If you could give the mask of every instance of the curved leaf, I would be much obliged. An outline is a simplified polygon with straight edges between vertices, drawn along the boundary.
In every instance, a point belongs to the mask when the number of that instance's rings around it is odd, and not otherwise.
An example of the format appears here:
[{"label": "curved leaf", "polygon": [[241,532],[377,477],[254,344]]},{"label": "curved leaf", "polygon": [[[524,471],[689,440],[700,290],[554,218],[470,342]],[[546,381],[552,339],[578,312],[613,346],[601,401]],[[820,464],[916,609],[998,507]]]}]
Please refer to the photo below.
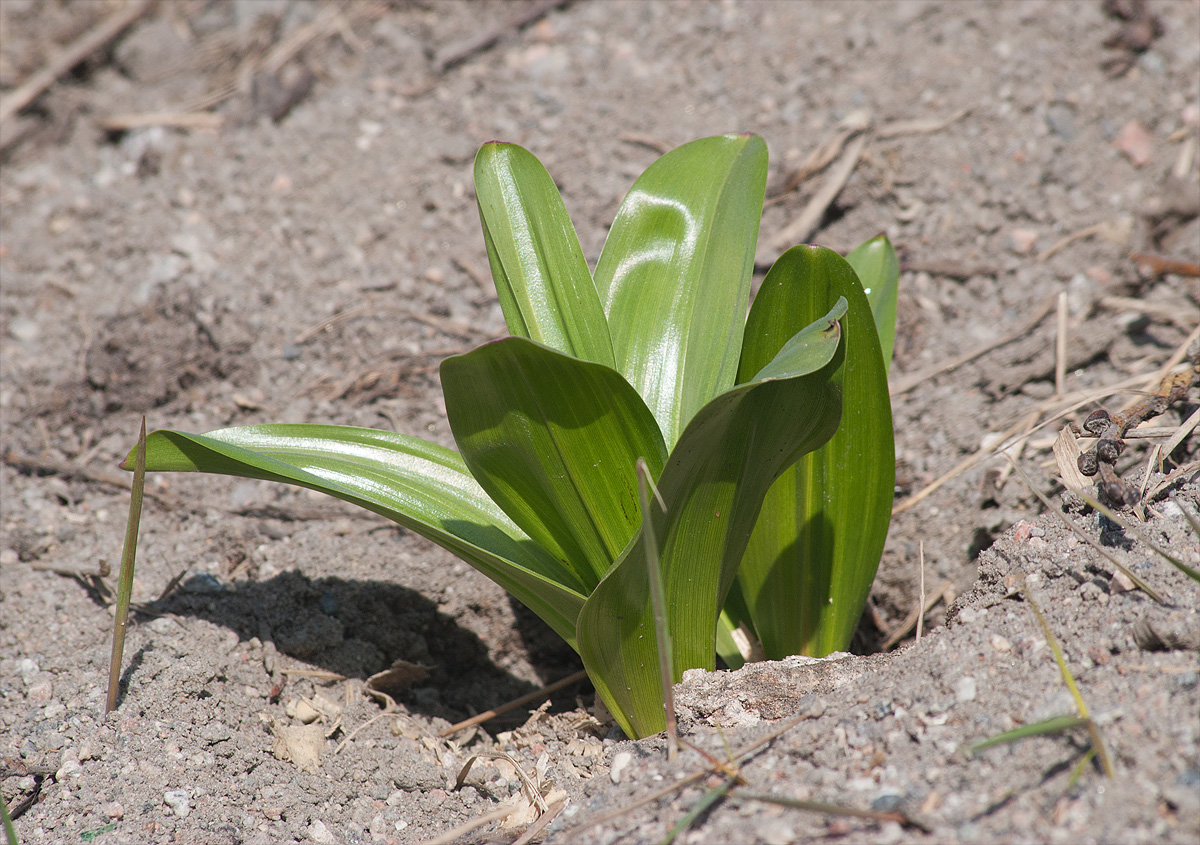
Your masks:
[{"label": "curved leaf", "polygon": [[887,533],[893,499],[895,463],[891,410],[883,359],[868,300],[850,265],[833,251],[804,245],[787,251],[768,272],[749,315],[739,378],[758,373],[795,332],[843,296],[847,301],[844,362],[833,377],[842,390],[842,425],[824,447],[802,458],[777,481],[767,495],[738,574],[738,585],[768,660],[793,654],[823,655],[847,647],[874,578]]},{"label": "curved leaf", "polygon": [[440,367],[449,423],[467,467],[491,498],[536,542],[560,560],[587,594],[599,581],[640,524],[636,467],[637,458],[645,457],[654,476],[660,473],[667,454],[655,421],[637,393],[615,370],[575,358],[521,338],[507,338],[446,359]]},{"label": "curved leaf", "polygon": [[893,247],[886,235],[881,234],[861,244],[845,257],[856,273],[869,301],[882,350],[885,371],[890,369],[893,355],[898,299],[899,263]]},{"label": "curved leaf", "polygon": [[[220,429],[200,436],[171,431],[155,431],[147,438],[147,471],[196,471],[290,483],[326,493],[378,513],[435,542],[467,562],[517,597],[574,647],[576,640],[576,620],[584,599],[569,573],[514,525],[473,480],[458,453],[437,445],[402,435],[370,429],[323,425],[265,425]],[[132,454],[122,466],[131,466]]]},{"label": "curved leaf", "polygon": [[657,420],[669,449],[692,417],[706,403],[734,383],[766,183],[767,153],[763,139],[752,135],[727,135],[697,140],[671,151],[652,164],[636,181],[617,214],[595,271],[595,284],[608,319],[616,367],[639,392]]},{"label": "curved leaf", "polygon": [[532,339],[567,354],[612,367],[613,357],[608,326],[591,274],[559,192],[547,171],[532,154],[517,145],[494,142],[483,145],[476,157],[474,171],[476,194],[489,261],[502,310],[511,335]]},{"label": "curved leaf", "polygon": [[[651,506],[665,588],[675,681],[689,668],[713,668],[716,619],[738,568],[763,498],[774,479],[799,457],[824,443],[837,427],[840,413],[839,393],[828,378],[838,365],[841,333],[837,319],[845,308],[843,303],[804,333],[805,355],[795,354],[796,370],[731,388],[704,406],[688,425],[668,459],[657,485],[667,511]],[[638,738],[665,726],[645,549],[639,532],[586,601],[578,621],[578,650],[599,694],[628,735]]]}]

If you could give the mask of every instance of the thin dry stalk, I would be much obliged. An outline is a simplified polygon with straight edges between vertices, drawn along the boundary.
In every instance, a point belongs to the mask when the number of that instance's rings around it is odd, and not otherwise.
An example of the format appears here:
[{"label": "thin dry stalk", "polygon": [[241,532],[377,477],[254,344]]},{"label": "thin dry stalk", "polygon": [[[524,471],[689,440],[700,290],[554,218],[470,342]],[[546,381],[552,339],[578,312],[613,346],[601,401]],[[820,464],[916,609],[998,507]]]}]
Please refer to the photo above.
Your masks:
[{"label": "thin dry stalk", "polygon": [[923,631],[923,622],[925,599],[925,574],[923,548],[923,539],[919,544],[919,597],[918,608],[921,609],[917,616],[916,623],[915,639],[918,643],[921,640]]},{"label": "thin dry stalk", "polygon": [[217,130],[222,126],[224,119],[222,115],[208,112],[162,111],[118,114],[103,118],[97,124],[100,128],[108,132],[123,131],[158,126],[182,129]]},{"label": "thin dry stalk", "polygon": [[89,56],[114,40],[125,30],[151,9],[157,0],[133,0],[115,11],[97,26],[77,39],[16,89],[0,100],[0,123],[4,123],[30,104],[59,78]]},{"label": "thin dry stalk", "polygon": [[1055,397],[1062,396],[1065,391],[1065,385],[1068,337],[1068,306],[1067,295],[1065,291],[1058,293],[1057,308],[1056,357],[1054,374],[1055,378]]},{"label": "thin dry stalk", "polygon": [[587,679],[586,670],[581,670],[567,677],[535,691],[508,702],[495,709],[489,710],[455,724],[439,732],[438,737],[446,737],[463,730],[485,722],[495,717],[526,705],[533,701],[551,694],[569,685],[583,681]]},{"label": "thin dry stalk", "polygon": [[876,133],[877,137],[884,139],[916,134],[931,134],[946,128],[969,114],[971,109],[963,108],[946,117],[942,118],[922,118],[892,121],[879,127]]},{"label": "thin dry stalk", "polygon": [[1032,317],[1012,332],[1002,337],[955,357],[933,366],[896,380],[889,388],[890,396],[897,396],[907,392],[932,377],[954,370],[999,347],[1028,335],[1055,307],[1055,297],[1048,297]]},{"label": "thin dry stalk", "polygon": [[549,806],[546,812],[542,813],[537,819],[512,845],[527,845],[550,824],[565,807],[567,802],[563,799]]},{"label": "thin dry stalk", "polygon": [[782,230],[771,242],[774,250],[780,252],[794,244],[807,242],[815,231],[829,207],[837,197],[856,168],[865,148],[867,137],[866,133],[860,133],[849,143],[842,156],[830,171],[825,181],[803,210],[798,218]]},{"label": "thin dry stalk", "polygon": [[947,579],[942,582],[933,592],[926,597],[919,607],[913,608],[899,625],[880,645],[880,650],[884,652],[890,651],[910,633],[914,630],[919,620],[941,601],[952,595],[954,590],[954,581]]},{"label": "thin dry stalk", "polygon": [[423,845],[449,845],[469,833],[491,823],[505,819],[517,810],[518,806],[514,804],[504,806],[462,824],[431,839],[427,840]]}]

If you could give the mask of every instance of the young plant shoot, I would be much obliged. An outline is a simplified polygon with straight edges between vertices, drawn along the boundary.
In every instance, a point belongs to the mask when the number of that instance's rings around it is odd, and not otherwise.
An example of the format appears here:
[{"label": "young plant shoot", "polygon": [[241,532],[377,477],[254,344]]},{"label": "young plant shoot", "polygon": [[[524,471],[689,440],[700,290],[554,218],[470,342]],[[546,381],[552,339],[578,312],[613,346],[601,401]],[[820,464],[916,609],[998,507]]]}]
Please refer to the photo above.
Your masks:
[{"label": "young plant shoot", "polygon": [[[767,147],[757,135],[727,135],[693,141],[660,157],[636,181],[617,214],[593,274],[553,181],[532,153],[512,144],[488,143],[475,158],[475,183],[486,248],[510,336],[445,360],[440,367],[447,415],[458,451],[392,432],[325,425],[256,425],[196,434],[156,430],[146,440],[146,471],[199,471],[286,482],[330,494],[383,515],[453,552],[521,600],[577,650],[600,696],[626,733],[638,738],[664,729],[662,665],[678,680],[688,668],[713,669],[718,646],[727,663],[741,663],[731,632],[750,632],[770,657],[845,649],[873,581],[890,515],[895,469],[886,374],[894,327],[897,264],[886,238],[870,240],[845,259],[825,248],[798,245],[772,266],[746,318],[767,173]],[[658,573],[663,592],[655,613],[649,565]],[[646,510],[638,491],[647,482],[658,493]]]}]

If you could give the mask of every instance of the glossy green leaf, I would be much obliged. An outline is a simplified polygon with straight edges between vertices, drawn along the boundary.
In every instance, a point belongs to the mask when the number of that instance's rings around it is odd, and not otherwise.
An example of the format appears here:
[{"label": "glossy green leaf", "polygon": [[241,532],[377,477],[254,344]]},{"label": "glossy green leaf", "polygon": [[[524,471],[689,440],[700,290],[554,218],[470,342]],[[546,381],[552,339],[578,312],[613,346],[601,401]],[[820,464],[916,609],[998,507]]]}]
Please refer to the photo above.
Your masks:
[{"label": "glossy green leaf", "polygon": [[893,497],[895,464],[891,411],[882,354],[869,303],[851,266],[833,251],[803,245],[785,252],[767,274],[749,315],[739,379],[759,373],[796,332],[840,298],[847,300],[844,360],[832,379],[842,390],[842,426],[823,448],[804,456],[777,481],[767,495],[738,574],[739,589],[768,660],[794,654],[822,655],[847,647],[873,581],[887,533]]},{"label": "glossy green leaf", "polygon": [[446,359],[440,367],[448,420],[465,463],[484,490],[527,535],[562,562],[585,593],[591,591],[640,525],[636,461],[643,456],[656,477],[667,455],[657,425],[641,398],[614,369],[580,360],[521,338],[507,338]]},{"label": "glossy green leaf", "polygon": [[[788,353],[796,368],[791,374],[781,369],[770,378],[733,387],[709,402],[690,422],[669,457],[657,485],[667,510],[651,507],[665,585],[675,681],[689,668],[713,668],[716,619],[735,575],[761,503],[773,480],[801,455],[822,445],[836,429],[840,413],[839,394],[828,378],[839,362],[841,331],[837,322],[846,305],[838,302],[826,318],[807,328],[802,341]],[[628,735],[638,737],[663,729],[664,717],[645,551],[639,532],[586,602],[579,619],[578,649],[597,690]]]},{"label": "glossy green leaf", "polygon": [[574,578],[551,556],[530,540],[489,498],[469,474],[460,456],[450,449],[403,435],[370,429],[322,425],[264,425],[223,429],[200,435],[158,430],[147,437],[147,471],[196,471],[290,483],[332,495],[386,517],[446,548],[515,595],[572,645],[576,644],[576,620],[585,596],[571,586]]},{"label": "glossy green leaf", "polygon": [[581,247],[556,185],[542,164],[528,151],[516,145],[493,142],[484,145],[476,156],[474,172],[476,194],[489,260],[500,304],[511,335],[527,338],[582,359],[613,367],[613,356],[607,321]]},{"label": "glossy green leaf", "polygon": [[638,391],[658,421],[669,449],[698,409],[735,382],[767,173],[767,150],[761,138],[751,135],[727,135],[697,140],[673,150],[654,162],[637,180],[617,213],[595,272],[595,284],[608,319],[616,367]]},{"label": "glossy green leaf", "polygon": [[856,273],[869,301],[881,347],[885,370],[889,370],[893,356],[898,300],[899,264],[895,251],[886,235],[881,234],[861,244],[845,257]]}]

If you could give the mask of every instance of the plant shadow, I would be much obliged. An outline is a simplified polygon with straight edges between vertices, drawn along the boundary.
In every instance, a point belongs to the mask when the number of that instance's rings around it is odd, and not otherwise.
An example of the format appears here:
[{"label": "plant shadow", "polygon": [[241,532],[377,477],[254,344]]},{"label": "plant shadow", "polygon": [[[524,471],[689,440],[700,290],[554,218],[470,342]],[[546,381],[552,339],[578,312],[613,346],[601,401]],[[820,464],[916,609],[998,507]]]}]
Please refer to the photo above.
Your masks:
[{"label": "plant shadow", "polygon": [[[243,642],[256,637],[263,642],[272,642],[278,651],[310,665],[351,678],[364,679],[400,660],[429,667],[429,675],[396,698],[412,711],[454,722],[538,689],[495,664],[481,638],[438,610],[437,605],[417,591],[389,582],[348,580],[335,577],[311,578],[293,569],[262,581],[217,582],[209,576],[192,576],[178,591],[146,608],[152,612],[200,618],[235,632]],[[556,639],[564,650],[571,651],[541,620],[527,611],[517,615],[521,641],[543,644]],[[529,654],[540,676],[553,678],[562,661],[543,649]],[[489,731],[504,730],[523,723],[528,711],[519,709],[488,724]],[[539,666],[538,654],[547,654],[555,668]]]}]

